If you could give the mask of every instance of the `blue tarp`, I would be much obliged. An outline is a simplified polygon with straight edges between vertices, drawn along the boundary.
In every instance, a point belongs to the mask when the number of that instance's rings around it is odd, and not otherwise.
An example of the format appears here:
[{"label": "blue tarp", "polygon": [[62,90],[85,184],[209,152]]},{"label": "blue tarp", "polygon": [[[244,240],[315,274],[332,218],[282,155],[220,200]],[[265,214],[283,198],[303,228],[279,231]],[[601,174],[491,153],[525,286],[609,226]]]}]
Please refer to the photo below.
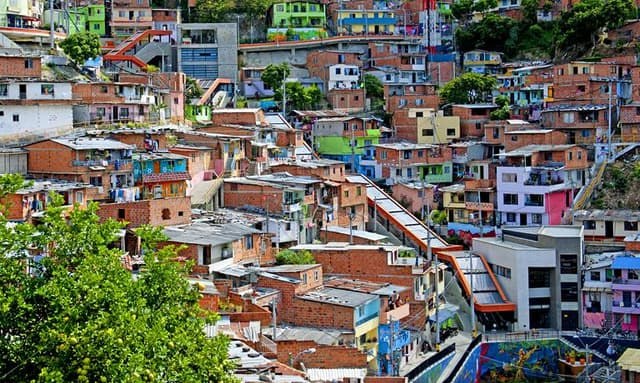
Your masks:
[{"label": "blue tarp", "polygon": [[619,256],[615,258],[611,266],[612,269],[640,269],[640,257]]}]

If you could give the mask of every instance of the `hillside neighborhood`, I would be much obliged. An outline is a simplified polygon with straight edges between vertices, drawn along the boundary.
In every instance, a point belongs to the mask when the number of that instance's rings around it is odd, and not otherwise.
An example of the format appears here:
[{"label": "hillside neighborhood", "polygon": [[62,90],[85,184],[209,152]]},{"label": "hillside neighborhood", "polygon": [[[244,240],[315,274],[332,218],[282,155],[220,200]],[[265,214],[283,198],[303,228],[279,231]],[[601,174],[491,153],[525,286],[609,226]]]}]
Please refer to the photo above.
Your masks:
[{"label": "hillside neighborhood", "polygon": [[12,0],[0,5],[0,202],[2,206],[0,292],[0,381],[147,381],[279,383],[584,382],[640,382],[640,32],[637,1],[440,0],[234,1],[79,0],[75,1]]}]

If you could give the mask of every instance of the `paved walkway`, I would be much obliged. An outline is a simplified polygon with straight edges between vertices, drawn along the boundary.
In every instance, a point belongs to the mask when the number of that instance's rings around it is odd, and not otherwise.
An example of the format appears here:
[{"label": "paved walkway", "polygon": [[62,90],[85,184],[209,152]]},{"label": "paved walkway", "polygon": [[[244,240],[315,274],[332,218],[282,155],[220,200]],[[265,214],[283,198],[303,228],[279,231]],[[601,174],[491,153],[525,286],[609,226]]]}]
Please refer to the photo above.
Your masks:
[{"label": "paved walkway", "polygon": [[451,338],[448,338],[445,343],[445,346],[451,343],[455,343],[456,351],[452,359],[438,379],[438,383],[444,381],[452,372],[459,360],[464,356],[464,352],[472,341],[471,334],[469,333],[460,332],[459,334]]}]

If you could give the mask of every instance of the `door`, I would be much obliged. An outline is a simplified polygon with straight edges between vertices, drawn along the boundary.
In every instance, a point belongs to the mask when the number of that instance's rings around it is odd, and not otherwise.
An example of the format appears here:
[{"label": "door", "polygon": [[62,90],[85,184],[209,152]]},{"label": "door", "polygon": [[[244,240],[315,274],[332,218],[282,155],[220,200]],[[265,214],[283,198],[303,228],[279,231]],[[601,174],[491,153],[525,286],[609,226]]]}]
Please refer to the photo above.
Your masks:
[{"label": "door", "polygon": [[112,111],[113,111],[112,116],[114,121],[115,120],[117,121],[119,119],[119,115],[118,113],[119,111],[117,106],[113,106]]},{"label": "door", "polygon": [[612,238],[613,236],[613,221],[605,221],[605,237],[608,238]]},{"label": "door", "polygon": [[520,225],[527,225],[527,214],[523,213],[521,213],[520,216]]},{"label": "door", "polygon": [[27,85],[25,84],[20,84],[19,87],[19,98],[22,99],[26,99],[27,95]]}]

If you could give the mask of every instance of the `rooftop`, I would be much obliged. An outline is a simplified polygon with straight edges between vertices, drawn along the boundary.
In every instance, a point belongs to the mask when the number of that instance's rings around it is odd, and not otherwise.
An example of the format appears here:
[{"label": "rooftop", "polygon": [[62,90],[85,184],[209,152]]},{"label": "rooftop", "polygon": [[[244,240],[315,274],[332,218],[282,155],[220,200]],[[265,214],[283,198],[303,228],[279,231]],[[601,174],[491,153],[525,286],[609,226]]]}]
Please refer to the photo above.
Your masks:
[{"label": "rooftop", "polygon": [[376,295],[328,287],[322,287],[307,292],[301,295],[297,295],[296,298],[312,301],[355,308],[365,304],[373,300],[379,299]]},{"label": "rooftop", "polygon": [[374,145],[374,147],[390,149],[401,150],[409,150],[424,149],[437,148],[437,145],[427,144],[418,144],[412,143],[403,142],[399,143],[390,143],[380,144]]},{"label": "rooftop", "polygon": [[259,270],[265,271],[271,273],[294,273],[307,271],[318,267],[320,264],[311,264],[295,265],[280,265],[268,267],[264,267]]},{"label": "rooftop", "polygon": [[168,236],[169,241],[180,243],[202,245],[209,245],[214,246],[226,244],[243,238],[246,234],[247,235],[261,232],[241,224],[229,223],[223,225],[202,223],[197,222],[189,225],[177,226],[169,226],[164,228],[163,233]]},{"label": "rooftop", "polygon": [[532,144],[534,145],[529,145],[504,153],[499,154],[496,156],[500,157],[504,156],[509,157],[517,157],[530,156],[534,153],[546,151],[563,151],[577,146],[572,144],[550,145],[540,145]]},{"label": "rooftop", "polygon": [[351,230],[347,228],[336,226],[328,226],[321,231],[326,231],[341,234],[348,235],[352,234],[354,237],[366,239],[374,241],[379,241],[383,240],[387,238],[386,236],[364,230]]},{"label": "rooftop", "polygon": [[632,348],[627,348],[617,361],[622,370],[626,370],[635,372],[636,374],[640,373],[640,349]]},{"label": "rooftop", "polygon": [[575,211],[573,215],[574,219],[581,220],[621,221],[640,221],[640,211],[636,210],[601,210],[597,209],[595,210],[581,210]]},{"label": "rooftop", "polygon": [[77,189],[92,188],[96,186],[92,186],[94,185],[75,182],[71,182],[62,180],[52,180],[40,180],[32,181],[31,185],[27,187],[20,189],[15,193],[19,195],[35,193],[43,191],[53,191],[60,192]]},{"label": "rooftop", "polygon": [[629,269],[640,270],[640,257],[626,256],[619,256],[614,259],[611,268],[614,269]]},{"label": "rooftop", "polygon": [[318,344],[331,345],[336,345],[340,343],[342,335],[353,335],[353,332],[330,328],[318,328],[294,326],[296,327],[278,327],[276,330],[276,340],[292,340],[305,341],[312,340]]},{"label": "rooftop", "polygon": [[403,286],[395,285],[388,283],[379,283],[363,280],[353,279],[334,277],[330,277],[324,281],[323,286],[346,290],[384,296],[390,296],[410,289]]},{"label": "rooftop", "polygon": [[347,242],[330,242],[325,244],[304,244],[291,247],[291,250],[316,250],[339,251],[366,250],[364,251],[385,251],[385,252],[398,250],[403,248],[402,246],[394,245],[366,245],[350,244]]},{"label": "rooftop", "polygon": [[56,138],[50,140],[75,150],[89,150],[93,149],[108,150],[135,150],[135,145],[128,145],[115,140],[100,138]]}]

